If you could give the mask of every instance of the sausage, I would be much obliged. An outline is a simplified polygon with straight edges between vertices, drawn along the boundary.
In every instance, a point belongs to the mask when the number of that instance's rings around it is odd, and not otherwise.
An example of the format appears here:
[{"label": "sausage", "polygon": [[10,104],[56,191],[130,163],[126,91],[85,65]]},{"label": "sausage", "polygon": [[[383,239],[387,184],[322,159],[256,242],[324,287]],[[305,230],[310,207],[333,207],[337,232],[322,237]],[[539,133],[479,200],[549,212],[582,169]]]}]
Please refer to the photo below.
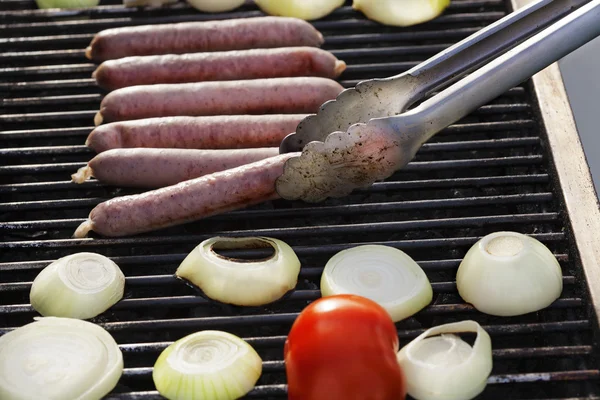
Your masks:
[{"label": "sausage", "polygon": [[92,74],[99,86],[107,90],[113,90],[130,86],[164,83],[185,83],[207,81],[220,81],[301,76],[317,76],[335,79],[345,70],[346,64],[329,52],[313,47],[288,47],[272,49],[260,49],[220,52],[127,57],[121,59],[104,61]]},{"label": "sausage", "polygon": [[187,180],[275,156],[279,153],[279,148],[268,148],[225,150],[156,149],[150,148],[115,149],[104,152],[94,157],[86,166],[79,169],[72,177],[73,182],[82,183],[92,176],[106,184],[123,187],[158,188],[172,185]]},{"label": "sausage", "polygon": [[290,78],[278,78],[194,83],[145,85],[128,87],[111,92],[102,100],[99,111],[94,120],[96,125],[107,122],[169,116],[237,115],[241,114],[300,113],[315,113],[324,102],[335,98],[344,89],[337,81],[319,77],[292,77]]},{"label": "sausage", "polygon": [[166,24],[148,25],[107,29],[97,33],[86,50],[86,57],[97,62],[132,56],[224,51],[263,48],[291,47],[300,46],[320,47],[324,41],[322,34],[306,21],[294,18],[265,16],[261,17]]},{"label": "sausage", "polygon": [[150,148],[215,149],[229,149],[271,147],[278,147],[285,136],[295,131],[297,126],[307,114],[272,114],[270,115],[246,115],[187,117],[183,116],[175,117],[151,118],[139,120],[116,122],[98,126],[90,133],[86,141],[86,145],[98,153],[115,148],[134,148],[139,147]]},{"label": "sausage", "polygon": [[186,181],[178,184],[140,194],[118,197],[99,204],[90,213],[88,219],[77,228],[73,237],[78,238],[85,237],[92,230],[101,235],[111,237],[120,237],[147,232],[198,220],[214,215],[240,209],[263,202],[280,198],[275,189],[275,181],[282,174],[285,161],[291,157],[297,156],[301,153],[287,153],[249,164]]}]

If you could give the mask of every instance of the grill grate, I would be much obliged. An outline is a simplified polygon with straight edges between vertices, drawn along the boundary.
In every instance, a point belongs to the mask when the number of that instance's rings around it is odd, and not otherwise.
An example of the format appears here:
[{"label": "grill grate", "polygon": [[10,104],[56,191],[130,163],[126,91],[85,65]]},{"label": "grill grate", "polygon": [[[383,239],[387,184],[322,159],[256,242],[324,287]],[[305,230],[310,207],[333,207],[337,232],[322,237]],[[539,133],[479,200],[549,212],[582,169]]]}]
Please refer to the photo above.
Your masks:
[{"label": "grill grate", "polygon": [[[83,144],[92,127],[92,120],[103,94],[90,77],[95,66],[85,59],[83,50],[97,31],[108,27],[262,15],[250,3],[234,13],[206,16],[179,2],[165,10],[124,9],[117,0],[108,0],[95,9],[76,11],[41,11],[32,0],[0,0],[0,229],[0,334],[30,322],[35,314],[28,303],[28,290],[37,273],[54,259],[78,251],[94,251],[111,257],[127,276],[125,299],[94,321],[112,333],[124,352],[126,370],[111,399],[160,399],[152,384],[151,368],[158,354],[171,342],[200,329],[223,329],[247,339],[264,359],[263,376],[249,398],[277,398],[286,396],[283,344],[290,325],[303,307],[319,296],[318,285],[323,265],[334,253],[357,244],[372,243],[388,244],[406,251],[425,269],[435,291],[432,304],[414,317],[397,324],[400,341],[404,344],[431,326],[466,319],[478,320],[491,335],[494,347],[494,370],[482,399],[600,399],[600,389],[593,337],[595,318],[590,312],[580,264],[573,258],[572,241],[566,229],[559,188],[554,181],[543,130],[536,117],[536,104],[528,84],[513,89],[439,134],[421,149],[414,161],[391,178],[345,197],[314,205],[297,202],[277,201],[140,236],[117,239],[69,239],[74,229],[97,203],[114,196],[139,192],[132,189],[110,187],[94,181],[77,186],[68,182],[69,176],[94,155]],[[503,0],[454,0],[447,13],[435,21],[407,29],[381,27],[351,10],[350,2],[324,20],[313,23],[326,37],[325,47],[349,65],[340,82],[347,88],[364,79],[383,77],[402,72],[505,15],[509,8]],[[490,317],[477,312],[458,297],[454,280],[456,269],[468,248],[486,233],[509,229],[537,237],[555,253],[564,271],[563,296],[546,310],[517,318]],[[173,277],[173,272],[189,251],[202,240],[217,235],[270,235],[287,241],[296,251],[303,265],[297,289],[281,301],[266,307],[239,308],[210,302]]]}]

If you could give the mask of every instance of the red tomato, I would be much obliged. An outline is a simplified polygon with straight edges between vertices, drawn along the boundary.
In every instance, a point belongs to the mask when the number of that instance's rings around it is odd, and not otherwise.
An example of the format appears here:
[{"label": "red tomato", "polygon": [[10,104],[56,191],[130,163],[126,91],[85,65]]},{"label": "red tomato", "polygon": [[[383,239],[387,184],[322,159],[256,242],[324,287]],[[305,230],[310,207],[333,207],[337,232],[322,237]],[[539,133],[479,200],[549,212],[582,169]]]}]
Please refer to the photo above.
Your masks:
[{"label": "red tomato", "polygon": [[406,392],[404,376],[397,361],[396,354],[399,348],[399,343],[395,326],[385,309],[373,301],[357,295],[337,295],[319,299],[304,309],[294,323],[286,341],[284,352],[288,386],[289,400],[405,400]]}]

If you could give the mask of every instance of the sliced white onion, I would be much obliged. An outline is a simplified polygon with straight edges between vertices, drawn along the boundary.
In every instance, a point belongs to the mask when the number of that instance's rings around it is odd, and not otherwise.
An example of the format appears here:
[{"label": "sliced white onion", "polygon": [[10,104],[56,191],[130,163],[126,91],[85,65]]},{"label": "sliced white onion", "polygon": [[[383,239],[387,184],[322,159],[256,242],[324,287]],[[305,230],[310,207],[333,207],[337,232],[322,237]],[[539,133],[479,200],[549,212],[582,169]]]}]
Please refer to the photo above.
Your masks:
[{"label": "sliced white onion", "polygon": [[50,264],[40,272],[33,282],[30,293],[30,300],[32,307],[42,315],[47,316],[63,317],[85,319],[92,318],[104,312],[123,297],[125,278],[121,270],[113,261],[102,255],[94,253],[80,252],[58,259]]},{"label": "sliced white onion", "polygon": [[97,325],[81,320],[65,318],[45,317],[8,333],[0,338],[0,400],[30,400],[34,399],[55,400],[73,399],[78,400],[97,400],[102,398],[115,387],[123,372],[123,356],[117,344],[110,334]]},{"label": "sliced white onion", "polygon": [[213,13],[231,11],[240,7],[245,3],[245,0],[187,0],[188,3],[195,8],[200,11],[209,13]]},{"label": "sliced white onion", "polygon": [[451,0],[353,0],[353,8],[364,13],[366,17],[370,19],[386,25],[406,27],[426,22],[438,17],[450,4]]},{"label": "sliced white onion", "polygon": [[548,248],[536,239],[516,232],[498,232],[485,236],[470,248],[457,270],[457,287],[461,297],[480,311],[494,316],[516,316],[540,310],[548,306],[560,297],[563,285],[561,268],[556,258]]},{"label": "sliced white onion", "polygon": [[262,11],[270,15],[298,18],[305,20],[314,20],[322,18],[330,14],[336,9],[344,4],[344,0],[255,0],[255,2]]},{"label": "sliced white onion", "polygon": [[181,339],[166,348],[161,354],[154,365],[153,378],[156,387],[160,394],[170,400],[191,400],[195,399],[212,400],[231,400],[239,398],[245,395],[253,389],[262,372],[262,360],[255,350],[246,342],[237,336],[222,331],[203,331],[192,334]]},{"label": "sliced white onion", "polygon": [[[202,242],[187,256],[176,271],[176,275],[187,280],[198,287],[211,299],[230,304],[245,306],[255,306],[267,304],[278,300],[287,292],[296,286],[300,268],[300,262],[292,248],[281,240],[265,237],[232,238],[226,237],[215,237]],[[215,250],[251,248],[270,248],[274,249],[274,254],[266,259],[256,260],[233,259],[217,254]]]},{"label": "sliced white onion", "polygon": [[[468,400],[474,398],[484,390],[493,365],[491,340],[487,332],[476,321],[464,321],[438,326],[427,330],[399,351],[398,359],[406,378],[408,394],[418,400]],[[472,347],[458,336],[450,333],[463,333],[466,332],[477,332],[477,337]]]},{"label": "sliced white onion", "polygon": [[363,245],[341,251],[332,257],[327,263],[324,269],[321,280],[321,291],[323,296],[328,296],[340,294],[354,294],[368,298],[376,302],[386,309],[395,323],[415,314],[431,302],[433,294],[432,287],[425,273],[413,259],[401,250],[387,246],[379,245]]}]

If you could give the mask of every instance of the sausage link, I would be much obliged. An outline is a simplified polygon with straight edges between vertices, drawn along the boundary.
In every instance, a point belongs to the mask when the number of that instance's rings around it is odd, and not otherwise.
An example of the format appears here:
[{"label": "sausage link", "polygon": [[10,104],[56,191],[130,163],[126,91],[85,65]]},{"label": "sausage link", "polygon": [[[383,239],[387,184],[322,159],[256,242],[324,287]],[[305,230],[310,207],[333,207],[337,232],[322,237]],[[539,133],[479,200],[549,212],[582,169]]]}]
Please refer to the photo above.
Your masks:
[{"label": "sausage link", "polygon": [[85,237],[92,230],[101,235],[111,237],[119,237],[148,232],[197,220],[221,213],[232,211],[279,198],[275,188],[275,181],[282,174],[285,161],[291,157],[297,156],[301,153],[287,153],[231,169],[215,173],[167,187],[139,194],[114,198],[98,205],[90,213],[88,219],[77,228],[73,236],[77,238]]},{"label": "sausage link", "polygon": [[164,187],[212,173],[229,169],[278,155],[278,148],[267,148],[224,150],[156,149],[152,148],[134,148],[130,149],[115,149],[104,152],[94,157],[86,166],[79,169],[77,173],[72,175],[73,182],[80,184],[92,176],[106,184],[123,187],[152,188]]},{"label": "sausage link", "polygon": [[232,19],[227,20],[177,23],[114,28],[101,31],[95,36],[86,50],[86,57],[97,62],[132,56],[205,52],[266,48],[305,46],[318,47],[324,42],[323,36],[308,22],[295,18],[267,16],[263,17]]},{"label": "sausage link", "polygon": [[298,124],[308,114],[272,114],[270,115],[246,115],[187,117],[183,116],[177,117],[151,118],[139,120],[116,122],[98,126],[91,132],[86,141],[86,145],[98,153],[115,148],[170,148],[193,149],[238,149],[245,148],[278,147],[285,136],[295,131]]},{"label": "sausage link", "polygon": [[263,79],[174,84],[162,84],[135,86],[119,89],[108,94],[101,103],[99,112],[95,118],[95,125],[108,122],[170,116],[237,115],[241,114],[302,113],[316,113],[320,106],[327,101],[335,98],[344,89],[337,81],[319,77],[292,77]]},{"label": "sausage link", "polygon": [[164,83],[186,83],[208,81],[221,81],[302,76],[316,76],[335,79],[345,70],[346,64],[327,51],[312,47],[286,47],[288,48],[264,49],[220,52],[129,57],[106,61],[100,65],[92,75],[100,87],[110,90],[131,86]]}]

